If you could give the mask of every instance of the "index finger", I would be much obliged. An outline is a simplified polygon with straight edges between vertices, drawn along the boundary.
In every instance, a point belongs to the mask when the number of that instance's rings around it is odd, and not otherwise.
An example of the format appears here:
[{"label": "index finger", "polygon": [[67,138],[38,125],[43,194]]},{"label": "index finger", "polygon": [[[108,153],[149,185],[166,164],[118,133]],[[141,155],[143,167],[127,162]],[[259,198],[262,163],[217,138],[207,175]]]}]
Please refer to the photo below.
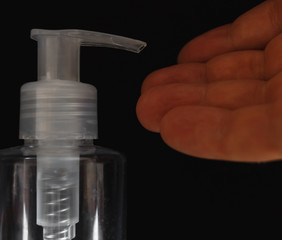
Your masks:
[{"label": "index finger", "polygon": [[242,15],[231,24],[225,25],[210,31],[196,38],[185,45],[179,54],[178,59],[178,63],[193,62],[205,62],[215,56],[232,51],[251,49],[255,50],[264,48],[268,42],[280,33],[282,29],[282,0],[269,0],[266,1]]}]

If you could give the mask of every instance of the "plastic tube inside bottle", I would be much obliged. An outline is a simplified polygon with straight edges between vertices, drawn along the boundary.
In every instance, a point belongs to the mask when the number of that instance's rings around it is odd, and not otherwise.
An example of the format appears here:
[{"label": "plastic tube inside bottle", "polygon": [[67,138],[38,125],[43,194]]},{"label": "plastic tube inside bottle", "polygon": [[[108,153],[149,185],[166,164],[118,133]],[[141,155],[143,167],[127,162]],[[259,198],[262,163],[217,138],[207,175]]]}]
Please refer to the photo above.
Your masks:
[{"label": "plastic tube inside bottle", "polygon": [[75,236],[75,225],[79,220],[79,156],[74,151],[52,152],[41,151],[37,156],[37,224],[43,227],[43,240],[72,240]]}]

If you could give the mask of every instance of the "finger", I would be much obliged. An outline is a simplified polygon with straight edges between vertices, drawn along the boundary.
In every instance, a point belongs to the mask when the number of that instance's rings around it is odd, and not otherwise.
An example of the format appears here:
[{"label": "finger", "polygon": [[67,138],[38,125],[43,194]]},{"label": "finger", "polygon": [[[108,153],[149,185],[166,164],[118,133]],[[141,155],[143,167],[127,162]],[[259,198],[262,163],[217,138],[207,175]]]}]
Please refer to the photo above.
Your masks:
[{"label": "finger", "polygon": [[203,93],[204,87],[202,84],[168,84],[152,88],[141,95],[139,99],[136,107],[136,111],[139,122],[147,129],[154,132],[160,132],[160,122],[165,113],[171,109],[175,107],[180,105],[199,104],[203,98],[204,92]]},{"label": "finger", "polygon": [[228,53],[218,56],[214,58],[207,62],[206,73],[206,77],[208,82],[222,81],[230,79],[236,80],[241,79],[255,79],[264,80],[265,78],[264,55],[264,51],[253,50],[249,51],[240,51]]},{"label": "finger", "polygon": [[170,83],[201,83],[206,82],[206,78],[205,74],[206,68],[205,64],[197,63],[191,63],[187,64],[180,64],[164,68],[156,71],[147,76],[142,85],[141,93],[142,93],[155,86],[162,85]]},{"label": "finger", "polygon": [[[278,124],[273,126],[272,109],[271,105],[260,105],[243,108],[233,111],[220,108],[192,106],[183,106],[175,108],[168,112],[162,120],[161,129],[161,136],[168,145],[176,150],[186,154],[203,158],[218,159],[247,162],[257,162],[273,160],[281,158],[281,140],[276,133]],[[281,122],[281,118],[278,120]]]},{"label": "finger", "polygon": [[234,23],[217,28],[206,33],[194,39],[184,46],[178,57],[179,63],[190,62],[205,62],[217,55],[232,51],[251,49],[263,49],[269,41],[280,33],[282,28],[282,0],[268,0],[247,12],[238,18]]},{"label": "finger", "polygon": [[282,71],[282,34],[280,34],[272,40],[267,46],[265,50],[265,76],[268,80],[269,79],[274,76],[281,71]]},{"label": "finger", "polygon": [[266,90],[265,91],[266,82],[258,80],[241,80],[236,81],[230,80],[232,81],[224,81],[207,84],[204,83],[200,84],[168,84],[152,88],[141,95],[137,105],[137,115],[142,125],[149,130],[156,132],[160,132],[160,124],[162,119],[167,112],[176,107],[186,105],[202,105],[226,108],[227,109],[234,109],[251,105],[264,103]]},{"label": "finger", "polygon": [[207,64],[199,63],[192,63],[180,64],[155,71],[146,78],[142,86],[142,93],[153,87],[166,84],[173,83],[204,83],[224,80],[231,79],[264,79],[264,55],[263,51],[239,51],[225,54],[217,57],[211,60]]},{"label": "finger", "polygon": [[265,102],[270,103],[272,103],[280,100],[282,95],[282,71],[281,71],[268,81],[265,87]]}]

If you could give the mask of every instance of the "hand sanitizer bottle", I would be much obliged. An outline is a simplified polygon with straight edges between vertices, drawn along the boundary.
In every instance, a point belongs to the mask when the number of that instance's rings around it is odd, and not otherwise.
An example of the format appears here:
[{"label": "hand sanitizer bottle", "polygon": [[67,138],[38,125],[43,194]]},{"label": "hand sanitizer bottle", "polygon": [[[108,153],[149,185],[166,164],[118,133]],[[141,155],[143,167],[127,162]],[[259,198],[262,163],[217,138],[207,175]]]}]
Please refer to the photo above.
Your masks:
[{"label": "hand sanitizer bottle", "polygon": [[95,46],[117,48],[138,53],[146,46],[145,42],[109,34],[79,30],[49,30],[33,29],[30,36],[38,42],[38,81],[26,83],[21,90],[20,125],[20,138],[24,140],[24,145],[0,151],[0,240],[120,240],[125,237],[124,228],[124,203],[123,199],[124,157],[115,151],[93,145],[93,139],[97,139],[97,95],[95,86],[79,82],[79,68],[80,46]]}]

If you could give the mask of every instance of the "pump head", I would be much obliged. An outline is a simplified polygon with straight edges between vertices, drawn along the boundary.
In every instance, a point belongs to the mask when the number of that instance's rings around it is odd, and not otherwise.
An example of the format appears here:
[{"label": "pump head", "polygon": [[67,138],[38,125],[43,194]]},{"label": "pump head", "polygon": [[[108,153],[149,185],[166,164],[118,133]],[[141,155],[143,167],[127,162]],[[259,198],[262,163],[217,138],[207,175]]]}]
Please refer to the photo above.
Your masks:
[{"label": "pump head", "polygon": [[46,30],[34,29],[30,32],[33,39],[38,41],[38,76],[39,80],[54,80],[58,79],[63,80],[70,80],[79,81],[80,46],[91,46],[115,48],[139,53],[146,45],[146,43],[136,40],[119,36],[96,32],[81,30]]},{"label": "pump head", "polygon": [[115,48],[139,53],[147,44],[144,42],[120,36],[102,33],[82,30],[51,30],[33,29],[31,32],[31,38],[38,41],[38,82],[31,82],[24,85],[21,90],[20,139],[27,139],[93,139],[97,138],[97,106],[96,108],[97,97],[96,88],[91,85],[79,82],[79,75],[80,46],[90,46]]}]

